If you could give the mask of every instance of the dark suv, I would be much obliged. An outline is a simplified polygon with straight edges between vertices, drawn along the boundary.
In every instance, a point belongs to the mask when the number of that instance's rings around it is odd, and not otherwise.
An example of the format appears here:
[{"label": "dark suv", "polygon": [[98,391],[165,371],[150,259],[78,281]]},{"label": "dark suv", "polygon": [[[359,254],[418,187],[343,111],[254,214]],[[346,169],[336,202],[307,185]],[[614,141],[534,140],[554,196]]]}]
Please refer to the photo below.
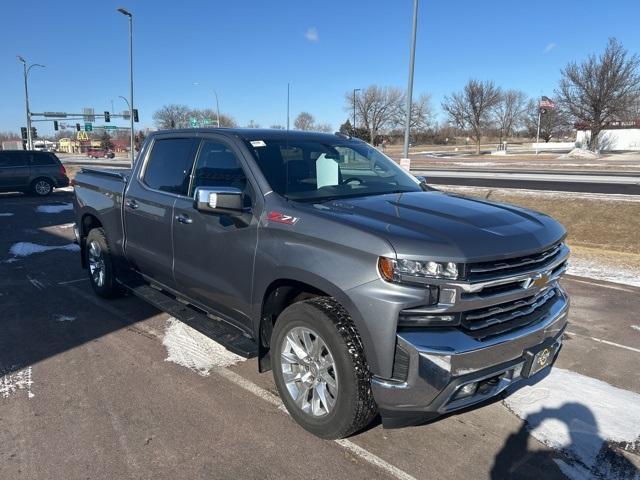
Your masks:
[{"label": "dark suv", "polygon": [[65,169],[56,155],[50,152],[28,151],[14,150],[16,151],[0,151],[0,191],[20,191],[29,192],[41,196],[49,195],[54,187],[59,188],[69,186],[69,180]]}]

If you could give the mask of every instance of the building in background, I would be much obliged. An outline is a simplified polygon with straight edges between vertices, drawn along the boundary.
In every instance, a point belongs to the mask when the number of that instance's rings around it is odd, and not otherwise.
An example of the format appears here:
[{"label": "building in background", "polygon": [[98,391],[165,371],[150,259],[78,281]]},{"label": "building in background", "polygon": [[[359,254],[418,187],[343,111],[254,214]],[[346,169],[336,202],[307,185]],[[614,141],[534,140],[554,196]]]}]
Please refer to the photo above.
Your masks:
[{"label": "building in background", "polygon": [[[605,129],[600,132],[598,139],[598,150],[603,151],[640,151],[640,120],[634,121],[621,121],[611,122]],[[580,124],[575,125],[577,131],[576,146],[580,148],[588,148],[589,141],[591,137],[591,132],[586,125]]]}]

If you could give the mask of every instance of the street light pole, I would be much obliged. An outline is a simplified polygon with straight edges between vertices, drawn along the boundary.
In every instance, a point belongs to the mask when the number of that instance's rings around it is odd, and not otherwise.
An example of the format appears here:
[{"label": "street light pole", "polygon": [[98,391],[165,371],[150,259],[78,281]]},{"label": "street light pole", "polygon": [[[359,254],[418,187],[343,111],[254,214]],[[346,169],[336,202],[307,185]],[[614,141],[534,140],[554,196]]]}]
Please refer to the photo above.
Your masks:
[{"label": "street light pole", "polygon": [[214,94],[216,101],[217,122],[217,128],[220,128],[220,116],[219,105],[218,96],[216,90],[212,90]]},{"label": "street light pole", "polygon": [[358,88],[354,88],[353,91],[353,129],[354,133],[356,129],[356,92],[360,91],[362,89]]},{"label": "street light pole", "polygon": [[417,30],[418,0],[413,0],[413,13],[412,34],[410,56],[409,76],[407,92],[406,116],[404,141],[403,158],[408,159],[410,127],[412,100],[413,81],[414,75],[415,51]]},{"label": "street light pole", "polygon": [[17,54],[17,59],[23,64],[24,78],[25,98],[26,114],[27,136],[27,150],[33,150],[33,141],[31,129],[31,114],[29,105],[28,86],[28,75],[30,70],[35,66],[45,68],[45,66],[40,64],[34,64],[27,66],[26,60],[21,56]]},{"label": "street light pole", "polygon": [[131,130],[130,135],[130,146],[131,162],[133,166],[135,159],[134,125],[134,118],[133,111],[134,105],[133,94],[134,90],[133,83],[133,43],[132,36],[133,38],[132,27],[132,14],[124,8],[118,8],[117,11],[129,18],[129,61],[130,93],[129,97],[130,119],[130,126]]}]

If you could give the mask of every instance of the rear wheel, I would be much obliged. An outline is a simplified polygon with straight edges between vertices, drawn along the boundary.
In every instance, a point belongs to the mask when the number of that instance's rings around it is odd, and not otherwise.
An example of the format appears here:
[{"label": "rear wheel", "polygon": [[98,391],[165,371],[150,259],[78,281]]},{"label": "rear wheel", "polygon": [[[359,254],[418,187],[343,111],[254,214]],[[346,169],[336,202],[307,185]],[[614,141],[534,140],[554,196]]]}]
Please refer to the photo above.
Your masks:
[{"label": "rear wheel", "polygon": [[31,186],[31,190],[33,194],[40,196],[48,196],[53,190],[53,182],[46,178],[38,178],[32,182]]},{"label": "rear wheel", "polygon": [[331,298],[319,297],[293,304],[283,311],[276,322],[271,339],[271,350],[274,379],[282,400],[292,417],[305,429],[322,438],[333,439],[346,437],[368,425],[377,412],[370,386],[370,374],[364,355],[360,338],[348,314],[338,302]]},{"label": "rear wheel", "polygon": [[93,289],[99,296],[106,298],[112,298],[118,296],[123,292],[116,280],[115,269],[112,255],[103,228],[95,228],[90,231],[86,239],[86,245],[85,252],[90,282]]}]

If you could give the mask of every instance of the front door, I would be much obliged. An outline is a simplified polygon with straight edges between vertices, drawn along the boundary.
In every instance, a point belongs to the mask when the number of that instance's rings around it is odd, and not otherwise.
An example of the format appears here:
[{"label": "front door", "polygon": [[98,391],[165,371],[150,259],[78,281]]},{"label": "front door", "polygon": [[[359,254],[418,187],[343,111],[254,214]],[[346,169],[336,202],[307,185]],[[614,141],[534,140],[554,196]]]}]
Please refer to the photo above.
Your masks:
[{"label": "front door", "polygon": [[173,209],[175,201],[187,193],[193,159],[198,140],[173,135],[157,136],[150,151],[145,157],[140,173],[131,179],[124,197],[125,251],[127,257],[137,271],[165,286],[175,288],[173,276],[173,252],[172,245]]},{"label": "front door", "polygon": [[[252,273],[257,237],[258,211],[256,193],[245,173],[239,151],[231,144],[218,136],[203,139],[198,152],[189,190],[189,198],[177,198],[174,207],[174,227],[173,232],[175,281],[181,291],[190,298],[221,313],[231,320],[237,320],[246,327],[250,327]],[[225,214],[199,212],[194,207],[193,195],[196,187],[236,187],[244,192],[245,213],[235,217]]]}]

